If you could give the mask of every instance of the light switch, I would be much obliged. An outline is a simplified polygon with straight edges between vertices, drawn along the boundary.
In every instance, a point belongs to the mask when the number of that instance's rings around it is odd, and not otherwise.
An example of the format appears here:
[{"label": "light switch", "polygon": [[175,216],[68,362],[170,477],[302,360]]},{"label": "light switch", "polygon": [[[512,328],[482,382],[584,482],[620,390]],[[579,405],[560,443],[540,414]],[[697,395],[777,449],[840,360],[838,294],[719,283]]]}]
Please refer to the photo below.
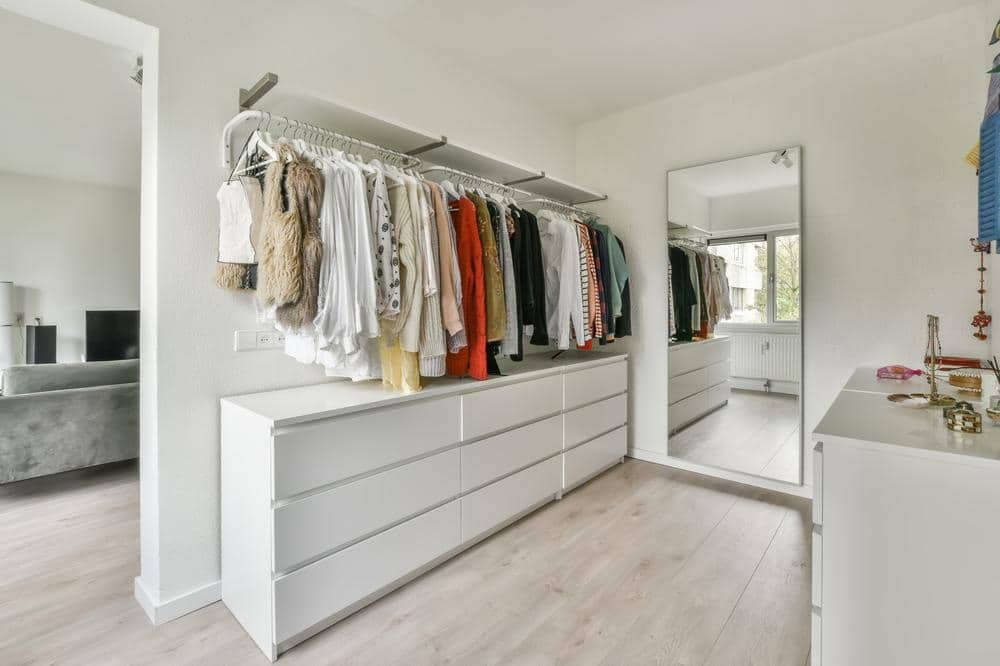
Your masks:
[{"label": "light switch", "polygon": [[284,347],[285,337],[283,333],[273,329],[268,329],[264,330],[237,330],[234,334],[234,351],[250,351],[272,349],[279,349]]}]

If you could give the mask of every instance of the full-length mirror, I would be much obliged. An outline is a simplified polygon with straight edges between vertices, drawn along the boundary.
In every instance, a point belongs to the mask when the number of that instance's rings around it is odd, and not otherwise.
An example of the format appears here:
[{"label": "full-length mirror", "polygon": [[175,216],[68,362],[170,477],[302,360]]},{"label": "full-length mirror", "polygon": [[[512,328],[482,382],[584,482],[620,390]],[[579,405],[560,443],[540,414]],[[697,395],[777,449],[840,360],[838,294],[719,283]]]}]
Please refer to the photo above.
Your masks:
[{"label": "full-length mirror", "polygon": [[794,483],[801,483],[802,440],[801,419],[802,318],[801,297],[801,148],[792,146],[749,156],[668,172],[668,269],[667,281],[669,342],[668,365],[668,456],[684,461]]}]

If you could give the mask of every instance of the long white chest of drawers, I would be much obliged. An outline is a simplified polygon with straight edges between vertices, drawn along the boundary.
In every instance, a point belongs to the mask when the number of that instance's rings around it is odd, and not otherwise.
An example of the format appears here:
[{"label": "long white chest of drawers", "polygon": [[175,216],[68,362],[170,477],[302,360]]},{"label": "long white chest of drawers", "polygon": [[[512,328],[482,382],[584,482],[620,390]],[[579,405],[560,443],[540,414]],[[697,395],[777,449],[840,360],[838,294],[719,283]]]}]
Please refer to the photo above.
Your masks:
[{"label": "long white chest of drawers", "polygon": [[388,393],[376,384],[333,383],[222,399],[222,594],[224,603],[270,659],[445,560],[621,461],[627,449],[627,360],[625,355],[569,354],[555,361],[532,357],[510,369],[512,374],[483,382],[443,379],[411,397]]},{"label": "long white chest of drawers", "polygon": [[876,381],[874,367],[858,370],[815,429],[812,555],[812,666],[972,666],[1000,664],[1000,651],[995,618],[1000,589],[997,555],[1000,551],[1000,530],[996,526],[1000,505],[1000,429],[985,423],[982,434],[947,431],[941,409],[910,409],[888,402],[887,394],[928,390],[922,378],[908,382]]}]

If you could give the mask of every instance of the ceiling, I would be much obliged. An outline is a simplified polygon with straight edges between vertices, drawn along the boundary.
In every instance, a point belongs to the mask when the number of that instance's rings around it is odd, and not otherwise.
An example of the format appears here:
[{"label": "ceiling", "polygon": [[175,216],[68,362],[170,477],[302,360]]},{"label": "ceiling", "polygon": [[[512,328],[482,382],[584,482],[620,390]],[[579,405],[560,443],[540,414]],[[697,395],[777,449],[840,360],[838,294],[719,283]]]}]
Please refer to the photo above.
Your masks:
[{"label": "ceiling", "polygon": [[777,164],[771,163],[775,153],[770,152],[703,165],[669,172],[668,179],[670,184],[679,183],[705,197],[710,198],[798,185],[800,176],[799,147],[788,148],[786,154],[793,166],[787,168],[781,163]]},{"label": "ceiling", "polygon": [[140,162],[140,87],[129,78],[135,54],[4,11],[0,11],[0,85],[4,97],[0,109],[0,127],[3,134],[3,148],[0,152],[0,170],[74,181],[111,185],[138,189]]},{"label": "ceiling", "polygon": [[507,81],[550,109],[578,122],[597,118],[612,112],[761,69],[977,3],[973,0],[618,0],[563,0],[559,1],[511,0],[488,2],[481,0],[347,0],[385,22],[401,38],[448,58],[460,58],[473,68]]}]

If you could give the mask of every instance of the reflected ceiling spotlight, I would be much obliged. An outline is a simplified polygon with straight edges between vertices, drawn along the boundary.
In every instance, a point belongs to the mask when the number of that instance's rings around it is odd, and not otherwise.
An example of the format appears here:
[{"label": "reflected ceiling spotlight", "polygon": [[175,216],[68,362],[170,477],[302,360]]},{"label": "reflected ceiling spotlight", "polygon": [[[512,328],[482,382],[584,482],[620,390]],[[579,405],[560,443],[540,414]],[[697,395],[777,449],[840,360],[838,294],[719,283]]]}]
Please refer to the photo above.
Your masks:
[{"label": "reflected ceiling spotlight", "polygon": [[772,164],[776,165],[780,164],[787,168],[791,168],[793,166],[793,162],[788,153],[788,149],[783,149],[776,152],[771,159]]}]

